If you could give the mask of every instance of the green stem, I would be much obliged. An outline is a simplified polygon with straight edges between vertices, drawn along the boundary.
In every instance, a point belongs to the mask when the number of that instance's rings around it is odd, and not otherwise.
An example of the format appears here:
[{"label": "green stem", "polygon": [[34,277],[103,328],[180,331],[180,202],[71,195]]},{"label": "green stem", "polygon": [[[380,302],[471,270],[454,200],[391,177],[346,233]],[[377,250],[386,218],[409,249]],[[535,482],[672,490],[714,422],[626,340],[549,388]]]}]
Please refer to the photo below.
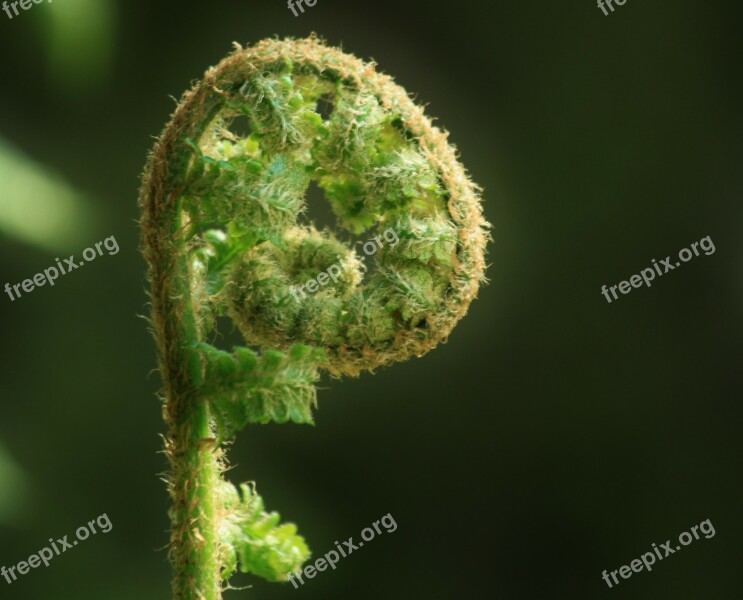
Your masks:
[{"label": "green stem", "polygon": [[172,551],[175,555],[173,589],[175,598],[186,600],[216,600],[222,597],[217,550],[215,491],[220,469],[214,450],[208,419],[207,403],[188,402],[181,422],[174,422],[169,438],[174,442],[173,453],[173,507],[172,524],[173,528]]},{"label": "green stem", "polygon": [[[215,495],[220,468],[214,444],[214,436],[210,426],[208,404],[200,400],[195,391],[198,385],[199,359],[190,349],[199,339],[192,312],[187,278],[174,276],[170,278],[171,299],[159,314],[165,315],[171,335],[164,340],[166,384],[167,394],[165,408],[168,425],[168,447],[171,466],[170,482],[173,505],[171,516],[172,523],[171,552],[174,568],[173,590],[175,599],[192,600],[216,600],[222,597],[217,550]],[[188,267],[185,255],[181,254],[176,260],[181,263],[176,271],[187,272]]]},{"label": "green stem", "polygon": [[221,600],[221,586],[216,498],[221,466],[211,425],[208,404],[199,397],[197,390],[202,381],[200,359],[192,349],[201,339],[191,295],[191,278],[185,229],[179,199],[181,182],[191,155],[185,140],[192,136],[197,139],[211,120],[218,107],[214,101],[200,118],[186,123],[184,110],[174,118],[174,126],[163,135],[156,146],[144,178],[141,201],[143,208],[143,250],[150,267],[152,314],[151,321],[159,351],[160,368],[164,381],[164,417],[167,424],[166,451],[170,465],[168,484],[171,497],[171,542],[169,554],[173,567],[173,597],[178,600]]},{"label": "green stem", "polygon": [[[164,301],[162,305],[153,307],[165,326],[165,335],[162,342],[166,390],[165,409],[168,426],[168,453],[171,465],[170,487],[173,503],[172,512],[171,556],[174,568],[173,593],[177,600],[217,600],[221,598],[220,566],[218,558],[217,515],[215,498],[220,469],[213,432],[210,423],[208,404],[200,399],[196,391],[201,382],[199,358],[191,349],[200,338],[191,300],[189,266],[184,242],[179,237],[178,230],[174,226],[170,232],[175,243],[165,244],[163,249],[175,250],[174,254],[164,253],[157,264],[168,265],[175,263],[175,267],[162,274],[166,292],[157,296]],[[174,208],[172,225],[180,222],[178,209]]]}]

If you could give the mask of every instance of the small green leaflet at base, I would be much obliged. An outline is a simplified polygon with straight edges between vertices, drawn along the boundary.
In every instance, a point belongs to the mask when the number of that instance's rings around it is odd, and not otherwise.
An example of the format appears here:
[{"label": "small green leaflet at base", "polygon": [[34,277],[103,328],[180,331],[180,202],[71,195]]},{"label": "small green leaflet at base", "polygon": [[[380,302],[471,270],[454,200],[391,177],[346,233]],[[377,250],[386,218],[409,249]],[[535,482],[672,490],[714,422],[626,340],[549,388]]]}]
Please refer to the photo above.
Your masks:
[{"label": "small green leaflet at base", "polygon": [[324,359],[324,353],[320,350],[301,344],[294,345],[286,352],[267,350],[260,355],[254,351],[244,347],[235,347],[232,353],[219,350],[206,343],[197,343],[196,347],[204,359],[204,381],[201,391],[202,397],[210,403],[220,439],[228,439],[251,422],[265,424],[271,422],[282,423],[290,421],[300,424],[313,424],[312,408],[316,406],[316,383],[319,378],[318,366]]},{"label": "small green leaflet at base", "polygon": [[219,530],[222,558],[222,578],[227,579],[237,570],[238,560],[241,572],[254,574],[269,581],[286,581],[290,573],[299,570],[311,554],[303,538],[296,534],[297,528],[293,523],[280,524],[280,516],[277,512],[265,513],[263,500],[257,493],[253,485],[240,484],[240,492],[230,483],[221,481],[220,489],[225,512],[220,524]]}]

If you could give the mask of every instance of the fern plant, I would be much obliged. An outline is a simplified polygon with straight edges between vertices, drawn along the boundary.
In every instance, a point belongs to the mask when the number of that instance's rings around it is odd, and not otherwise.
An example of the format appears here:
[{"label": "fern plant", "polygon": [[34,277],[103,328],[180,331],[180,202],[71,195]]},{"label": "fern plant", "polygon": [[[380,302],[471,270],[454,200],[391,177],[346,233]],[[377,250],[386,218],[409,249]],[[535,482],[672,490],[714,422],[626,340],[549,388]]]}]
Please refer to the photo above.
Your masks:
[{"label": "fern plant", "polygon": [[[235,486],[223,478],[226,462],[222,445],[248,424],[275,422],[312,423],[320,369],[333,376],[352,375],[425,353],[445,338],[466,311],[483,279],[487,224],[482,217],[477,188],[468,178],[445,134],[435,127],[392,79],[352,56],[329,47],[313,36],[307,39],[266,40],[246,49],[239,46],[184,95],[148,159],[140,195],[143,254],[149,264],[151,320],[164,386],[165,449],[171,466],[167,484],[172,501],[170,558],[174,569],[174,598],[217,600],[237,567],[272,581],[285,581],[310,555],[294,524],[280,524],[278,514],[266,512],[254,485]],[[400,242],[378,249],[373,270],[366,268],[355,247],[303,220],[306,190],[312,181],[323,190],[342,231],[353,239],[367,239],[382,228],[393,230]],[[290,291],[342,260],[345,275],[299,301]],[[227,351],[215,346],[217,317],[230,317],[247,344]],[[248,131],[236,131],[239,118],[248,123]]]}]

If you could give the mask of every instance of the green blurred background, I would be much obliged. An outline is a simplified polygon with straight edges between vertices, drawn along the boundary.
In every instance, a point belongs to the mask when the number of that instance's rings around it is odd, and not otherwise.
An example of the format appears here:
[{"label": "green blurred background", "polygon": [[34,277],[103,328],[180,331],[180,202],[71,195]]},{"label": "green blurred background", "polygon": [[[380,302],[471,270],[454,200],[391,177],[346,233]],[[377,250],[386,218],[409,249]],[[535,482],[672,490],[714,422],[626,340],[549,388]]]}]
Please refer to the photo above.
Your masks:
[{"label": "green blurred background", "polygon": [[[740,25],[743,7],[735,2],[626,3],[607,18],[592,2],[346,2],[323,0],[296,19],[284,3],[67,0],[36,5],[11,20],[0,11],[0,285],[17,283],[112,234],[122,249],[12,302],[2,293],[2,411],[0,419],[0,565],[13,565],[104,512],[114,524],[109,535],[99,534],[10,585],[0,578],[0,598],[160,599],[169,598],[165,472],[154,348],[146,326],[145,264],[138,251],[137,193],[146,155],[184,89],[232,48],[270,36],[318,34],[365,59],[373,58],[448,129],[474,179],[483,186],[486,217],[494,224],[488,284],[447,343],[425,357],[352,380],[323,381],[316,427],[266,426],[246,429],[230,452],[233,481],[256,480],[270,507],[297,524],[318,557],[389,512],[399,526],[298,589],[239,575],[233,583],[254,589],[226,594],[231,598],[541,598],[730,599],[743,597],[739,571],[743,538],[740,424],[743,280]],[[708,518],[717,530],[715,538],[701,540],[610,591],[600,577]],[[599,292],[709,234],[717,253],[699,258],[609,305]]]}]

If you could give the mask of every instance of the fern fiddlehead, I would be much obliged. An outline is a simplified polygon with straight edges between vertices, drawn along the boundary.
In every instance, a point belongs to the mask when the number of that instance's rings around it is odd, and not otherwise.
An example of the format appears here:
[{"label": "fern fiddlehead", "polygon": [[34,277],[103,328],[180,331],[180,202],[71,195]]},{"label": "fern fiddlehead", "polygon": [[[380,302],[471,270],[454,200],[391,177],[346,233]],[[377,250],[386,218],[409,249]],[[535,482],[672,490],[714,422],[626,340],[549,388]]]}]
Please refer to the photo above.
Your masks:
[{"label": "fern fiddlehead", "polygon": [[[352,375],[425,353],[446,338],[474,298],[483,276],[487,224],[482,217],[477,188],[468,178],[444,132],[437,130],[394,81],[367,64],[312,37],[300,40],[265,40],[248,49],[239,47],[185,94],[154,147],[145,170],[141,192],[143,252],[150,266],[152,325],[164,382],[164,416],[167,426],[166,449],[171,468],[168,483],[172,499],[170,556],[174,567],[174,597],[215,600],[236,568],[279,582],[300,567],[310,552],[292,524],[279,525],[277,513],[264,513],[262,500],[251,486],[236,487],[222,478],[225,460],[220,445],[249,423],[311,423],[319,369],[337,375]],[[343,232],[370,240],[377,231],[393,232],[396,243],[383,244],[378,234],[373,269],[368,270],[354,247],[302,220],[307,187],[314,181],[324,192]],[[216,318],[228,315],[250,345],[227,352],[213,346]],[[335,265],[343,265],[343,274],[298,297],[295,289]],[[247,119],[249,133],[231,131],[237,118]],[[323,116],[321,104],[333,109]]]}]

